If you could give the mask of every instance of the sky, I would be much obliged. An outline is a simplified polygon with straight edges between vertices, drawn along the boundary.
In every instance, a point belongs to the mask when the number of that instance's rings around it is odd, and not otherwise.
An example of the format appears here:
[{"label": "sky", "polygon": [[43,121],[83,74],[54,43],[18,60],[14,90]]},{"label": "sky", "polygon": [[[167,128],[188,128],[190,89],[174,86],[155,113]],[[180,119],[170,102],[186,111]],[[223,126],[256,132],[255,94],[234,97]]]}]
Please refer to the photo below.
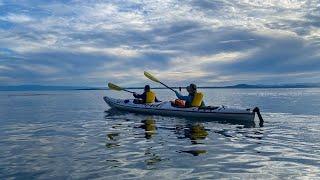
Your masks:
[{"label": "sky", "polygon": [[202,86],[220,86],[244,83],[251,84],[271,84],[308,83],[320,82],[320,0],[165,0],[44,0],[0,0],[0,85],[19,85],[24,84],[86,86],[106,86],[107,81],[126,86],[140,86],[146,84],[156,85],[143,76],[143,71],[148,71],[167,84],[174,86],[181,86],[192,83]]}]

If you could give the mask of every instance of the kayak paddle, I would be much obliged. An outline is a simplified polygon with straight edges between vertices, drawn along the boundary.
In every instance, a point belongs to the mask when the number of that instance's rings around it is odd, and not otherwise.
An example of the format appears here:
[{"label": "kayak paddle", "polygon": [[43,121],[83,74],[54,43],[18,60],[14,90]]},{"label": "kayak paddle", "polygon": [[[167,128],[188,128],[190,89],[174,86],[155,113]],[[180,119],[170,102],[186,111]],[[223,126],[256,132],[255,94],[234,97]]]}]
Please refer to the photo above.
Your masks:
[{"label": "kayak paddle", "polygon": [[171,90],[175,92],[175,90],[163,83],[156,78],[154,76],[149,73],[145,71],[144,70],[144,75],[149,79],[153,81],[161,84]]},{"label": "kayak paddle", "polygon": [[134,92],[127,90],[112,83],[108,83],[108,85],[109,89],[119,91],[125,91],[130,93],[134,93]]}]

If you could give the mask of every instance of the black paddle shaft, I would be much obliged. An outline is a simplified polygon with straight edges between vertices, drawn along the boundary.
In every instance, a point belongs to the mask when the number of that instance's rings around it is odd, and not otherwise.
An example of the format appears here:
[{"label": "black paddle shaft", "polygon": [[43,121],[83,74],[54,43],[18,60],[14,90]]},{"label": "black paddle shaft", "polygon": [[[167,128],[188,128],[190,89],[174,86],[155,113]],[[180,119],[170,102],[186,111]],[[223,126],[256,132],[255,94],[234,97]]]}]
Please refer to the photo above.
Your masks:
[{"label": "black paddle shaft", "polygon": [[136,93],[125,89],[122,90],[133,94],[134,93]]},{"label": "black paddle shaft", "polygon": [[175,92],[176,91],[172,88],[161,82],[160,83],[169,89]]}]

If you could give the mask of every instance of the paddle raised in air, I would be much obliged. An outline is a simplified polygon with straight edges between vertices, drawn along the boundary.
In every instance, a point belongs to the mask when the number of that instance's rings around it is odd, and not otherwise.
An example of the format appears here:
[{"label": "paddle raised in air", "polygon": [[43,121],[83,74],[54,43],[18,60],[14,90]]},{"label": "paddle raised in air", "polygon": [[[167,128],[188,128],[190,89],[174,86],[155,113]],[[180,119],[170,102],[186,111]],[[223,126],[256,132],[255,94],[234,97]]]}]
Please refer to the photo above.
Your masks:
[{"label": "paddle raised in air", "polygon": [[176,91],[172,88],[163,83],[156,78],[152,75],[149,73],[145,71],[144,70],[144,75],[149,79],[153,81],[161,84],[171,90],[175,92]]},{"label": "paddle raised in air", "polygon": [[125,91],[131,93],[135,93],[124,88],[118,86],[112,83],[108,83],[108,85],[109,89],[119,91]]}]

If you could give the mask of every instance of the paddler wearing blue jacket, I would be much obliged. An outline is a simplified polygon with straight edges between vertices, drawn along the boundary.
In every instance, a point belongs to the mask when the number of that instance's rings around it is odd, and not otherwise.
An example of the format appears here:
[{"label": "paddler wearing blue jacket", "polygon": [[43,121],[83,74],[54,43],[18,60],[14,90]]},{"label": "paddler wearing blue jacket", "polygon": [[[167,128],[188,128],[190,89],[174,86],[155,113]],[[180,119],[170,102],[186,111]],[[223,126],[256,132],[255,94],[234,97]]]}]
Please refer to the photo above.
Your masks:
[{"label": "paddler wearing blue jacket", "polygon": [[201,107],[205,106],[205,104],[203,100],[203,94],[201,92],[197,92],[197,86],[195,84],[191,84],[185,88],[187,89],[187,90],[189,94],[188,96],[184,96],[182,95],[177,91],[175,91],[177,98],[185,101],[186,103],[185,107]]},{"label": "paddler wearing blue jacket", "polygon": [[160,102],[157,98],[155,93],[153,91],[152,92],[150,87],[151,86],[147,85],[144,87],[144,91],[143,94],[132,93],[134,94],[132,95],[136,98],[142,99],[142,103],[149,103]]}]

